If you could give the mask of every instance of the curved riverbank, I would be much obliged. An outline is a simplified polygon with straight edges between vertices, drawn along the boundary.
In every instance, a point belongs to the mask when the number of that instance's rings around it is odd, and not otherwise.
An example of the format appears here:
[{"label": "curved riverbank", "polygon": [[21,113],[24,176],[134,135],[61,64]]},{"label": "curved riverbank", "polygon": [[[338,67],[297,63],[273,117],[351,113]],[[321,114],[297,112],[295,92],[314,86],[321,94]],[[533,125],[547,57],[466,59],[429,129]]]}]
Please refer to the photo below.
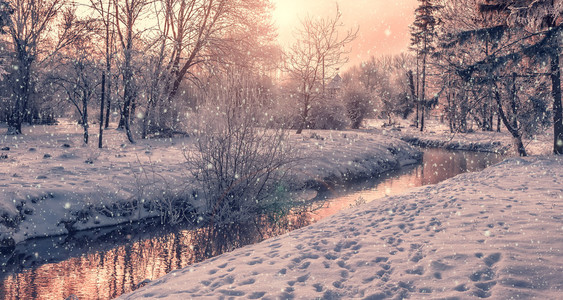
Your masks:
[{"label": "curved riverbank", "polygon": [[455,141],[440,139],[409,136],[402,136],[400,139],[412,145],[420,147],[431,148],[439,148],[451,150],[471,151],[482,152],[487,152],[494,153],[503,154],[509,151],[511,145],[505,145],[498,141],[484,142],[477,142],[461,141],[459,140]]},{"label": "curved riverbank", "polygon": [[560,275],[563,271],[563,228],[560,221],[563,208],[563,161],[560,157],[512,158],[480,172],[463,174],[436,185],[418,188],[410,194],[382,199],[345,211],[302,229],[243,248],[171,273],[130,294],[124,295],[119,299],[157,298],[169,299],[237,297],[258,298],[354,298],[377,299],[398,297],[431,298],[471,297],[559,299],[563,293]]},{"label": "curved riverbank", "polygon": [[[152,196],[164,192],[179,195],[190,188],[192,180],[187,176],[184,152],[193,142],[188,138],[163,139],[140,141],[134,145],[124,144],[121,132],[109,131],[105,134],[108,147],[100,150],[91,145],[74,145],[72,141],[79,141],[81,133],[78,125],[64,124],[54,130],[50,125],[26,129],[23,135],[18,137],[3,136],[0,146],[9,148],[7,158],[1,161],[3,183],[0,192],[0,239],[6,247],[30,238],[69,234],[76,231],[119,224],[141,219],[159,216],[159,212],[151,202]],[[301,135],[291,135],[289,140],[297,154],[305,159],[295,169],[297,176],[292,183],[294,189],[318,188],[328,181],[340,181],[371,176],[399,168],[403,165],[415,163],[422,157],[420,151],[400,140],[374,134],[340,131],[306,131]],[[147,179],[147,170],[160,179],[156,184]]]},{"label": "curved riverbank", "polygon": [[[0,264],[4,273],[0,282],[0,298],[13,299],[20,297],[30,297],[66,299],[70,295],[75,295],[82,300],[111,299],[121,294],[134,290],[149,280],[154,280],[172,271],[220,254],[201,251],[211,241],[205,237],[205,228],[181,224],[177,226],[161,226],[158,218],[151,226],[146,221],[77,232],[71,236],[34,239],[21,243],[0,257]],[[346,209],[390,195],[402,194],[418,186],[434,184],[464,172],[475,172],[500,161],[501,156],[475,152],[465,152],[431,149],[424,149],[422,163],[404,167],[397,171],[392,171],[364,180],[354,180],[332,186],[317,195],[310,203],[312,212],[304,214],[298,213],[291,218],[291,223],[264,224],[259,231],[233,232],[230,236],[235,238],[228,243],[230,249],[258,242],[310,224]],[[65,285],[65,289],[50,289],[55,282]],[[60,276],[52,274],[65,274]]]}]

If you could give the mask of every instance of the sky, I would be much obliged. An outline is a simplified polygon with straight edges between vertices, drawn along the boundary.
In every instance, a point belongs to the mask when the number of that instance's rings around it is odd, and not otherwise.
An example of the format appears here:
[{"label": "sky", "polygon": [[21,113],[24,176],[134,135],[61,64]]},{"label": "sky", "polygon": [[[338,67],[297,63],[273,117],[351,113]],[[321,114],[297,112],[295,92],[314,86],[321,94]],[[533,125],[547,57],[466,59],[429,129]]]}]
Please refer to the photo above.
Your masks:
[{"label": "sky", "polygon": [[293,40],[293,33],[300,24],[300,18],[306,16],[331,17],[335,15],[337,1],[342,13],[342,20],[346,28],[359,26],[358,38],[351,44],[352,51],[350,55],[350,62],[344,68],[366,61],[371,56],[376,56],[399,53],[406,50],[410,40],[408,26],[414,21],[414,10],[417,5],[417,0],[347,0],[343,1],[327,0],[272,0],[277,7],[272,17],[279,27],[278,38],[282,45],[290,45]]}]

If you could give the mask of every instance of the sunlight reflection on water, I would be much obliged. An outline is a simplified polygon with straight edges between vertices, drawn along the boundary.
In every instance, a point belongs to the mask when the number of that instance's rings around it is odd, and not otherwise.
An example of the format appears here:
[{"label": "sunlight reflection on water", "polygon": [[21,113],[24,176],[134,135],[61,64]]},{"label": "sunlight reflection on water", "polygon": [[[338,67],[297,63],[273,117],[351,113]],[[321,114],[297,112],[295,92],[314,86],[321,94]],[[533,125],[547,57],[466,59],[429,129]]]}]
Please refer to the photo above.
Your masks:
[{"label": "sunlight reflection on water", "polygon": [[404,167],[400,170],[381,174],[380,178],[361,183],[355,183],[338,186],[316,197],[320,200],[325,198],[329,199],[322,208],[312,213],[312,218],[316,221],[334,214],[343,209],[360,204],[370,202],[388,196],[398,195],[407,192],[411,188],[438,183],[462,173],[479,171],[502,160],[501,156],[497,154],[461,151],[451,151],[439,149],[425,149],[422,164]]}]

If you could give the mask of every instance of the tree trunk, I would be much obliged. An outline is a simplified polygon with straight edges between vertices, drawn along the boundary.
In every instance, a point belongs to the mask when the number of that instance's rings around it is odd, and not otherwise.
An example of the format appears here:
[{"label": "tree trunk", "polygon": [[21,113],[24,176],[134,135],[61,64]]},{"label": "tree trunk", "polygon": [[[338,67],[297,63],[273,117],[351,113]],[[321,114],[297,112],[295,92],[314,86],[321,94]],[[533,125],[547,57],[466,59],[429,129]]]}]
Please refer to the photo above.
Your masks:
[{"label": "tree trunk", "polygon": [[25,52],[18,51],[17,59],[19,63],[19,67],[17,71],[18,76],[14,88],[15,103],[8,119],[8,134],[17,135],[22,133],[22,125],[27,108],[27,104],[29,101],[30,96],[31,74],[31,64],[33,59]]},{"label": "tree trunk", "polygon": [[19,118],[20,104],[21,99],[19,95],[16,95],[16,98],[14,106],[12,109],[8,118],[8,127],[7,134],[10,135],[17,135],[22,133],[21,122],[18,118]]},{"label": "tree trunk", "polygon": [[[492,91],[493,85],[488,85],[487,88],[487,98],[484,102],[484,109],[483,107],[486,123],[486,131],[493,131],[494,129],[494,123],[493,118],[494,110],[493,108],[494,106],[492,98]],[[485,53],[486,57],[489,57],[489,46],[490,38],[491,38],[488,33],[486,36],[485,43]]]},{"label": "tree trunk", "polygon": [[417,97],[416,102],[416,112],[415,127],[418,128],[419,126],[419,101]]},{"label": "tree trunk", "polygon": [[111,83],[109,81],[108,83],[108,89],[107,94],[108,96],[106,100],[107,100],[106,110],[105,115],[105,122],[104,129],[108,129],[109,128],[109,124],[111,107],[111,86],[110,88]]},{"label": "tree trunk", "polygon": [[407,77],[409,82],[409,88],[414,101],[415,101],[416,105],[416,119],[415,123],[417,128],[418,128],[418,108],[419,110],[418,103],[418,95],[416,94],[414,82],[413,73],[410,69],[407,73]]},{"label": "tree trunk", "polygon": [[424,130],[425,115],[426,107],[425,91],[426,85],[426,72],[427,54],[428,48],[426,38],[424,38],[423,53],[422,70],[421,94],[421,112],[420,131],[423,132]]},{"label": "tree trunk", "polygon": [[488,112],[489,110],[487,100],[485,100],[483,105],[482,112],[482,119],[483,117],[482,124],[482,131],[491,131],[492,129],[492,123],[488,122],[490,121],[489,119]]},{"label": "tree trunk", "polygon": [[[124,106],[120,107],[120,118],[118,124],[118,129],[124,129],[125,127],[126,114],[127,116],[128,114],[128,112],[129,102],[128,102],[124,100],[123,105]],[[127,110],[126,108],[127,106]],[[125,99],[125,96],[124,97]]]},{"label": "tree trunk", "polygon": [[84,131],[84,143],[87,144],[88,144],[89,135],[88,132],[89,125],[88,122],[88,97],[85,92],[83,95],[82,103],[83,107],[82,124]]},{"label": "tree trunk", "polygon": [[421,112],[420,131],[422,132],[424,131],[425,121],[425,107],[423,103],[422,107]]},{"label": "tree trunk", "polygon": [[105,71],[102,72],[101,89],[101,97],[100,110],[99,129],[99,133],[98,148],[103,148],[103,135],[104,115],[105,94],[106,76],[106,75]]},{"label": "tree trunk", "polygon": [[415,124],[416,128],[419,128],[419,121],[420,101],[419,97],[420,93],[420,69],[419,64],[420,66],[419,57],[420,53],[417,45],[416,58],[416,73],[417,71],[416,80],[416,117]]},{"label": "tree trunk", "polygon": [[512,89],[510,97],[511,102],[510,104],[511,111],[512,109],[511,122],[512,128],[516,129],[519,127],[518,124],[518,120],[517,116],[518,112],[518,105],[516,100],[517,92],[516,82],[517,76],[516,72],[513,72],[512,77]]},{"label": "tree trunk", "polygon": [[[107,49],[106,58],[106,69],[104,74],[106,81],[106,85],[102,84],[102,87],[105,88],[105,92],[103,92],[103,95],[105,95],[105,120],[104,129],[108,129],[109,127],[110,116],[111,108],[111,90],[112,80],[111,67],[111,63],[109,55],[109,49]],[[101,110],[102,115],[104,114],[103,110],[102,112]],[[105,42],[108,43],[110,42]]]},{"label": "tree trunk", "polygon": [[521,135],[517,135],[519,136],[513,136],[513,143],[515,151],[522,157],[526,157],[527,155],[527,153],[523,144]]},{"label": "tree trunk", "polygon": [[309,95],[304,95],[303,110],[302,114],[301,115],[301,121],[296,132],[296,134],[301,134],[303,130],[306,126],[307,119],[308,115],[309,105]]},{"label": "tree trunk", "polygon": [[146,108],[142,121],[142,139],[146,139],[146,138],[148,134],[148,126],[149,126],[151,122],[150,120],[151,116],[151,112],[155,110],[156,106],[156,101],[154,100],[157,96],[153,94],[149,100],[147,101]]},{"label": "tree trunk", "polygon": [[448,119],[449,123],[450,133],[454,133],[453,116],[453,111],[452,98],[451,91],[448,91],[447,98],[447,111]]},{"label": "tree trunk", "polygon": [[563,155],[563,109],[562,105],[561,82],[560,59],[560,50],[558,46],[556,46],[556,54],[552,57],[550,66],[551,68],[552,94],[553,99],[554,137],[554,147],[553,153],[557,155]]},{"label": "tree trunk", "polygon": [[495,96],[497,103],[499,116],[500,116],[504,124],[507,129],[511,134],[513,138],[513,142],[515,150],[520,156],[527,156],[527,153],[523,144],[521,135],[517,128],[513,128],[512,125],[506,116],[503,109],[501,100],[499,92],[495,90]]},{"label": "tree trunk", "polygon": [[86,123],[87,124],[83,124],[84,135],[83,140],[84,138],[84,143],[87,144],[88,144],[89,135],[88,132],[88,124]]},{"label": "tree trunk", "polygon": [[[126,132],[126,135],[130,143],[135,143],[130,128],[130,113],[131,107],[133,100],[133,88],[132,83],[133,77],[133,73],[131,69],[131,60],[132,60],[130,47],[127,48],[130,48],[126,50],[125,59],[125,64],[123,77],[124,81],[124,100],[123,109],[121,115],[120,125],[122,125]],[[131,41],[128,45],[130,45]]]},{"label": "tree trunk", "polygon": [[130,127],[129,115],[127,112],[127,116],[125,120],[124,120],[126,135],[130,143],[134,144],[135,142],[133,138],[132,133]]}]

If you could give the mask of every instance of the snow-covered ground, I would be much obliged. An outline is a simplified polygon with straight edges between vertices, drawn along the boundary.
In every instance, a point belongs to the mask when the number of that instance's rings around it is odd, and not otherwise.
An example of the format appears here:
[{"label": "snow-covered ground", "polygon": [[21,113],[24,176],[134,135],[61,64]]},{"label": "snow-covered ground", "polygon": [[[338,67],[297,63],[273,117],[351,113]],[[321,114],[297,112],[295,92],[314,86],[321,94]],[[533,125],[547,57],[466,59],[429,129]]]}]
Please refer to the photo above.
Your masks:
[{"label": "snow-covered ground", "polygon": [[312,225],[266,241],[239,249],[171,273],[130,294],[123,295],[120,299],[188,299],[192,298],[305,299],[376,299],[409,297],[413,299],[457,299],[480,298],[505,299],[563,299],[563,158],[552,156],[527,158],[512,158],[480,172],[463,174],[436,185],[418,188],[406,195],[385,198],[347,210]]},{"label": "snow-covered ground", "polygon": [[[383,126],[384,120],[365,120],[366,126],[368,132],[396,137],[418,146],[445,148],[453,150],[461,150],[504,153],[511,155],[517,155],[513,147],[513,141],[509,132],[503,127],[501,128],[502,132],[484,132],[479,130],[469,133],[451,133],[447,123],[440,123],[438,120],[432,119],[427,120],[425,131],[422,132],[417,128],[411,126],[412,121],[404,120],[397,120],[397,125],[389,127]],[[553,129],[548,129],[530,138],[524,138],[523,142],[526,149],[530,155],[542,155],[551,154],[553,149]]]},{"label": "snow-covered ground", "polygon": [[[189,149],[192,142],[187,136],[170,139],[139,140],[135,145],[127,143],[123,132],[112,130],[104,131],[104,149],[97,149],[97,135],[91,134],[89,146],[82,143],[82,129],[74,123],[63,120],[58,126],[36,126],[24,128],[24,134],[17,136],[0,135],[1,156],[0,161],[0,241],[6,244],[40,236],[65,234],[70,231],[110,225],[158,215],[158,211],[148,208],[138,209],[139,199],[151,200],[164,191],[178,193],[189,191],[191,183],[184,156],[185,149]],[[400,140],[370,133],[338,131],[306,131],[301,135],[290,135],[290,142],[299,156],[304,158],[296,169],[297,177],[294,183],[297,187],[313,186],[324,180],[340,180],[377,174],[416,162],[420,155],[419,151]],[[92,126],[91,133],[96,132],[96,126]]]}]

